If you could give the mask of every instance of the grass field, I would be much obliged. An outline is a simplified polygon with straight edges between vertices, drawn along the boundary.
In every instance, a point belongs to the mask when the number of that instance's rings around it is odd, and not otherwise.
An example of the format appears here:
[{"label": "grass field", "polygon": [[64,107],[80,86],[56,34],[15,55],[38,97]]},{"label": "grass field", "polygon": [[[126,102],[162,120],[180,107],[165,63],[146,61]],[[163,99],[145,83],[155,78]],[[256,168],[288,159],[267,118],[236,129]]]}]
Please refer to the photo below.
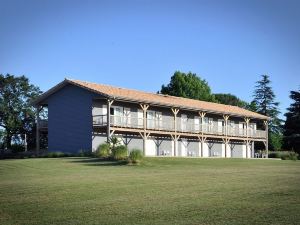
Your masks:
[{"label": "grass field", "polygon": [[300,162],[273,160],[219,159],[199,159],[147,158],[141,166],[134,166],[118,165],[111,162],[105,162],[89,158],[58,158],[50,159],[0,160],[0,225],[15,224],[36,224],[40,225],[55,224],[61,225],[92,224],[215,224],[282,224],[287,225],[300,223]]}]

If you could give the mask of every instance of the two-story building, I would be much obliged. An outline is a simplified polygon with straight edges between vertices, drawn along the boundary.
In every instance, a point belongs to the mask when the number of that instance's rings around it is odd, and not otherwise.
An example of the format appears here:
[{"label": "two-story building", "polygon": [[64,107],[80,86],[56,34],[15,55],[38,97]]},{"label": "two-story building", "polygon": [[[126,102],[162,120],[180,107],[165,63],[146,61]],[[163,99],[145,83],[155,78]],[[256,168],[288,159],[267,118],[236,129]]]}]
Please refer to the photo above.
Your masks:
[{"label": "two-story building", "polygon": [[48,107],[48,122],[37,117],[37,149],[39,149],[39,135],[41,131],[48,132],[48,151],[58,151],[74,153],[83,150],[95,150],[100,144],[105,142],[114,134],[130,150],[134,148],[141,149],[145,156],[213,157],[228,157],[247,158],[254,157],[254,142],[263,142],[267,150],[268,142],[267,132],[268,128],[268,117],[239,107],[159,94],[152,93],[75,80],[66,79],[40,96],[34,103],[37,109],[37,116],[43,107]]}]

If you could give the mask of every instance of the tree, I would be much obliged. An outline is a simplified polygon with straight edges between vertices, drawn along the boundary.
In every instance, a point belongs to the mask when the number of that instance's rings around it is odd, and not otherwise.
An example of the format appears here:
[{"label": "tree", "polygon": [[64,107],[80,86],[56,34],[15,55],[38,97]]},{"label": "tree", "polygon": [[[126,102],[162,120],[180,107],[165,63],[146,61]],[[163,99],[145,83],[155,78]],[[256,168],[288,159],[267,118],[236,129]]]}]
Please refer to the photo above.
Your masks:
[{"label": "tree", "polygon": [[280,150],[281,146],[281,144],[280,146],[281,141],[275,139],[281,139],[280,135],[282,134],[282,120],[278,118],[278,117],[280,113],[279,108],[278,110],[279,103],[275,101],[276,96],[275,95],[270,84],[271,82],[268,75],[261,75],[262,79],[256,82],[256,84],[253,97],[254,97],[253,104],[255,104],[257,108],[257,112],[266,116],[270,117],[270,120],[268,121],[269,131],[269,141],[270,149],[274,150],[279,148]]},{"label": "tree", "polygon": [[248,110],[255,112],[257,112],[258,108],[257,110],[257,106],[255,102],[256,101],[252,101],[248,104],[247,104],[245,108]]},{"label": "tree", "polygon": [[288,109],[287,108],[288,112],[286,114],[285,112],[286,120],[284,126],[284,148],[295,151],[300,154],[300,88],[299,91],[291,91],[290,93],[290,97],[293,101]]},{"label": "tree", "polygon": [[248,104],[247,102],[243,101],[236,96],[228,93],[229,94],[225,94],[221,93],[219,94],[214,94],[215,98],[219,103],[223,104],[236,106],[244,108],[246,108]]},{"label": "tree", "polygon": [[166,94],[174,96],[182,97],[200,100],[207,101],[215,102],[216,101],[214,97],[211,93],[211,89],[208,84],[204,79],[202,79],[195,74],[190,72],[186,74],[179,71],[176,71],[173,76],[172,76],[169,84],[165,86],[166,85],[162,85],[160,93],[162,94]]},{"label": "tree", "polygon": [[17,77],[9,74],[5,75],[0,74],[0,126],[5,130],[4,135],[4,144],[6,148],[11,148],[12,139],[14,138],[15,140],[24,139],[24,134],[27,133],[32,135],[35,121],[35,113],[33,108],[29,103],[38,96],[41,92],[39,88],[29,83],[29,79],[24,76]]}]

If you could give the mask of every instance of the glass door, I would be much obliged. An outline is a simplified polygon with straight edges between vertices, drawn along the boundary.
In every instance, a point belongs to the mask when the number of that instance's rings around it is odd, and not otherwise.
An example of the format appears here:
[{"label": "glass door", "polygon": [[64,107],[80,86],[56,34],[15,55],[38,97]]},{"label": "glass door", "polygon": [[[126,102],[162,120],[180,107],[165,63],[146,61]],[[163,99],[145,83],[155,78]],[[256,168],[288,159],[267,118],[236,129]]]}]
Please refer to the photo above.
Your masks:
[{"label": "glass door", "polygon": [[147,111],[147,128],[150,129],[154,129],[155,127],[155,112],[153,111]]}]

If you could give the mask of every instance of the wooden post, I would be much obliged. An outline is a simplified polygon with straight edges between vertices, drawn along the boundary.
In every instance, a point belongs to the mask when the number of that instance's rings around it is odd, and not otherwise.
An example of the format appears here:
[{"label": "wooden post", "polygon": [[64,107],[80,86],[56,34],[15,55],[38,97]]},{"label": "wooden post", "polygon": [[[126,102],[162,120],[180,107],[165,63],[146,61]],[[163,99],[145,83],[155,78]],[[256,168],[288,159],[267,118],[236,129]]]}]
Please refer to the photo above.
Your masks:
[{"label": "wooden post", "polygon": [[205,112],[199,112],[199,116],[201,117],[201,139],[198,137],[200,139],[201,143],[201,157],[203,157],[203,144],[205,143],[203,143],[206,139],[206,137],[204,141],[204,137],[203,132],[204,128],[203,130],[204,124],[204,118],[206,114]]},{"label": "wooden post", "polygon": [[143,139],[143,154],[145,157],[146,145],[146,141],[150,134],[151,133],[145,133],[147,132],[142,133],[144,132],[139,132],[140,135]]},{"label": "wooden post", "polygon": [[179,109],[177,108],[171,108],[172,111],[174,116],[174,138],[175,136],[174,141],[174,156],[176,156],[177,148],[177,140],[178,142],[177,133],[177,115],[179,111]]},{"label": "wooden post", "polygon": [[180,137],[180,135],[172,135],[171,133],[171,137],[174,143],[174,156],[176,156],[177,147],[176,146],[178,141]]},{"label": "wooden post", "polygon": [[26,153],[28,149],[27,142],[27,135],[25,131],[24,143],[25,151]]},{"label": "wooden post", "polygon": [[227,146],[229,141],[227,137],[228,135],[228,123],[229,115],[223,115],[224,120],[225,124],[224,123],[225,127],[225,130],[224,128],[225,132],[225,138],[226,136],[225,141],[225,158],[227,158]]},{"label": "wooden post", "polygon": [[36,108],[36,153],[38,154],[40,150],[40,127],[39,129],[40,121],[39,115],[40,109],[38,105]]},{"label": "wooden post", "polygon": [[206,136],[205,138],[202,134],[202,136],[198,136],[198,138],[201,144],[201,152],[200,156],[203,157],[203,147],[205,140],[206,142]]},{"label": "wooden post", "polygon": [[248,156],[248,147],[249,149],[248,144],[249,146],[248,137],[249,139],[248,135],[249,137],[248,130],[250,118],[245,117],[244,119],[246,123],[246,158],[250,158]]},{"label": "wooden post", "polygon": [[115,100],[109,99],[107,99],[107,142],[111,141],[110,140],[111,133],[110,130],[110,110],[111,106],[114,101]]},{"label": "wooden post", "polygon": [[146,134],[147,128],[147,110],[149,107],[149,105],[145,104],[140,104],[141,109],[142,107],[143,113],[143,128],[144,132],[142,136],[142,133],[141,135],[143,138],[143,154],[145,157],[146,147],[146,140],[149,135],[147,137],[147,132]]},{"label": "wooden post", "polygon": [[265,146],[266,150],[266,156],[268,159],[268,121],[264,121],[265,128],[266,134],[266,142]]}]

